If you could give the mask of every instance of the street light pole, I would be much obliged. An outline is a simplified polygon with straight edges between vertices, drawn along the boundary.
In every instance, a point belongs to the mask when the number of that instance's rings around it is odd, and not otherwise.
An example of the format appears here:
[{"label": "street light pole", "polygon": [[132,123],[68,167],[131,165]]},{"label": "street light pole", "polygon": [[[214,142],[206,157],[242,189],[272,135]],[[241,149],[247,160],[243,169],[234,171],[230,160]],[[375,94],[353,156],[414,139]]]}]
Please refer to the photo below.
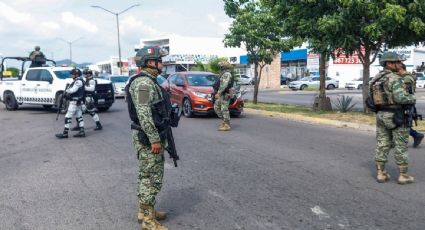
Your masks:
[{"label": "street light pole", "polygon": [[72,41],[69,41],[59,37],[57,38],[59,39],[67,43],[68,43],[69,47],[70,61],[72,65],[72,43],[73,43],[83,38],[84,37],[80,37]]},{"label": "street light pole", "polygon": [[118,13],[114,12],[111,11],[100,6],[95,5],[90,7],[97,8],[101,9],[116,16],[117,35],[118,47],[118,55],[119,61],[118,63],[120,71],[120,74],[122,74],[122,66],[121,55],[120,38],[119,21],[119,15],[129,10],[134,7],[141,5],[139,4],[135,4]]}]

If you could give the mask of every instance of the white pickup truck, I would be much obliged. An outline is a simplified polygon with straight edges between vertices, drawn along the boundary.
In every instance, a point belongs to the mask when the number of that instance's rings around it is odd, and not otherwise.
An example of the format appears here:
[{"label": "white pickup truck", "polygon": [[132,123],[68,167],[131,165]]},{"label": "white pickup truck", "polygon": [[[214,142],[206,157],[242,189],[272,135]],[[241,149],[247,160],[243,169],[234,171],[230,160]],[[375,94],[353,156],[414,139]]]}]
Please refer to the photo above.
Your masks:
[{"label": "white pickup truck", "polygon": [[[0,100],[4,103],[7,110],[14,110],[18,109],[19,105],[25,104],[36,105],[40,105],[46,108],[57,107],[67,84],[72,82],[72,78],[70,78],[70,71],[73,67],[50,67],[39,67],[27,68],[22,77],[16,80],[0,80]],[[114,101],[114,90],[111,82],[103,79],[97,79],[95,102],[95,106],[102,111],[109,109]]]}]

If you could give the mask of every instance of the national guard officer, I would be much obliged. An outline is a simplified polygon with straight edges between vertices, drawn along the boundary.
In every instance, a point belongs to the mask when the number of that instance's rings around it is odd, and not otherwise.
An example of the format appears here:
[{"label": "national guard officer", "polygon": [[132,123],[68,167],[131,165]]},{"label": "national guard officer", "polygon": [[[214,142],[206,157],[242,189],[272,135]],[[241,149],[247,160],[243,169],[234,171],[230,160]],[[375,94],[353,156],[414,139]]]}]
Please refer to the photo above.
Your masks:
[{"label": "national guard officer", "polygon": [[407,145],[409,136],[407,125],[405,121],[403,105],[413,105],[416,101],[415,97],[406,91],[402,77],[397,74],[400,63],[405,60],[401,56],[394,52],[386,52],[380,57],[379,64],[385,68],[372,79],[369,95],[372,99],[377,109],[376,116],[376,136],[377,142],[375,155],[375,159],[377,171],[377,181],[381,183],[385,182],[391,178],[385,168],[385,163],[387,162],[388,154],[392,146],[394,146],[395,152],[395,160],[399,170],[398,184],[405,184],[413,182],[414,178],[407,174],[408,168],[408,149]]},{"label": "national guard officer", "polygon": [[135,57],[136,64],[140,69],[140,73],[131,77],[126,87],[127,100],[130,117],[134,124],[141,129],[133,129],[133,145],[136,151],[139,162],[138,194],[139,200],[139,212],[138,217],[142,230],[166,230],[167,228],[161,225],[158,221],[166,218],[166,213],[157,211],[153,208],[156,202],[155,198],[161,189],[164,171],[164,150],[167,143],[162,137],[161,133],[161,128],[156,126],[157,118],[163,119],[164,114],[160,114],[157,108],[166,107],[163,92],[159,84],[156,83],[156,77],[161,73],[163,65],[162,58],[168,54],[167,50],[161,48],[156,46],[150,46],[139,49]]},{"label": "national guard officer", "polygon": [[35,46],[34,51],[31,52],[29,56],[31,63],[30,67],[42,67],[42,65],[46,62],[44,54],[40,51],[40,46]]},{"label": "national guard officer", "polygon": [[[401,63],[401,67],[399,71],[399,75],[403,77],[403,80],[405,84],[406,89],[409,93],[410,94],[415,94],[416,90],[416,80],[417,80],[416,76],[411,74],[410,72],[406,71],[406,65],[403,63]],[[413,137],[414,143],[413,142],[413,147],[418,147],[422,141],[424,137],[424,134],[418,132],[411,127],[410,126],[409,134]]]},{"label": "national guard officer", "polygon": [[233,85],[233,77],[230,72],[232,65],[227,61],[220,61],[218,64],[221,70],[221,74],[218,81],[219,85],[214,88],[216,88],[215,97],[214,109],[217,115],[222,121],[222,122],[218,129],[220,131],[228,131],[231,129],[230,122],[230,115],[228,107],[229,107],[230,99],[231,98],[230,89]]},{"label": "national guard officer", "polygon": [[72,69],[70,73],[73,80],[71,84],[66,90],[63,96],[67,98],[69,101],[67,112],[65,116],[65,127],[63,133],[54,135],[59,139],[64,138],[68,138],[68,133],[72,119],[73,115],[76,114],[76,118],[79,128],[78,134],[75,134],[74,137],[85,137],[84,125],[81,104],[82,106],[84,95],[84,81],[81,75],[82,75],[81,70],[77,69]]},{"label": "national guard officer", "polygon": [[[102,130],[102,126],[97,112],[97,109],[94,104],[94,99],[93,99],[97,82],[93,77],[93,72],[90,70],[84,70],[83,73],[85,77],[85,83],[84,87],[85,91],[85,102],[82,106],[82,108],[83,114],[86,110],[87,111],[95,122],[96,124],[95,131]],[[75,131],[79,130],[79,128],[78,124],[73,128],[70,130]]]}]

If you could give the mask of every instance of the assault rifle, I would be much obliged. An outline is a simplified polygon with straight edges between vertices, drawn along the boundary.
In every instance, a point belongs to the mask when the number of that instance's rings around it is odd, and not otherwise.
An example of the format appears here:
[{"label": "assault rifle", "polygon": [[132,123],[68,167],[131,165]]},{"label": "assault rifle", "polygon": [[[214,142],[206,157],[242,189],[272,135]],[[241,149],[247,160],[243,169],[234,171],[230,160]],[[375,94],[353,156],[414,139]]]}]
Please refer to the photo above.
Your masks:
[{"label": "assault rifle", "polygon": [[[163,131],[159,133],[161,140],[166,139],[168,144],[165,149],[173,160],[175,168],[176,166],[177,168],[177,160],[179,160],[179,155],[178,157],[177,152],[171,127],[167,126]],[[139,132],[138,138],[140,143],[144,144],[145,145],[149,145],[151,144],[146,134],[140,125],[133,123],[131,125],[131,129],[138,130]]]},{"label": "assault rifle", "polygon": [[58,106],[57,110],[58,109],[56,118],[56,122],[58,120],[61,110],[64,104],[65,100],[67,100],[66,92],[67,88],[68,90],[69,84],[66,84],[65,88],[61,96],[60,97],[59,103]]},{"label": "assault rifle", "polygon": [[415,125],[416,126],[417,126],[417,122],[418,120],[422,120],[422,115],[417,113],[417,110],[415,106],[414,105],[410,105],[405,107],[406,123],[407,127],[412,127],[414,121]]}]

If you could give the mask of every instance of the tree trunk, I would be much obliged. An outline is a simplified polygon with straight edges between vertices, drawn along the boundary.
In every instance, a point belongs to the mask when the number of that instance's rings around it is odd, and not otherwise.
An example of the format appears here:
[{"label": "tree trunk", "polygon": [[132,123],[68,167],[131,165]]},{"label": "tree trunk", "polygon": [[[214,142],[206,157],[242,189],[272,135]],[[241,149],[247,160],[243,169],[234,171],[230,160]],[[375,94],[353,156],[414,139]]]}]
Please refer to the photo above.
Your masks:
[{"label": "tree trunk", "polygon": [[319,93],[319,97],[316,97],[313,106],[313,110],[317,111],[324,110],[332,110],[331,102],[329,97],[326,97],[326,63],[327,57],[326,55],[322,53],[319,58],[319,64],[320,82]]},{"label": "tree trunk", "polygon": [[254,82],[255,80],[254,89],[253,100],[253,104],[257,104],[258,91],[260,80],[260,78],[258,72],[258,62],[255,62],[254,65]]},{"label": "tree trunk", "polygon": [[362,91],[363,105],[363,109],[364,113],[369,113],[370,111],[367,107],[365,103],[365,101],[367,98],[369,94],[369,89],[370,67],[371,64],[370,57],[371,50],[369,49],[365,49],[365,57],[363,63],[363,87]]}]

